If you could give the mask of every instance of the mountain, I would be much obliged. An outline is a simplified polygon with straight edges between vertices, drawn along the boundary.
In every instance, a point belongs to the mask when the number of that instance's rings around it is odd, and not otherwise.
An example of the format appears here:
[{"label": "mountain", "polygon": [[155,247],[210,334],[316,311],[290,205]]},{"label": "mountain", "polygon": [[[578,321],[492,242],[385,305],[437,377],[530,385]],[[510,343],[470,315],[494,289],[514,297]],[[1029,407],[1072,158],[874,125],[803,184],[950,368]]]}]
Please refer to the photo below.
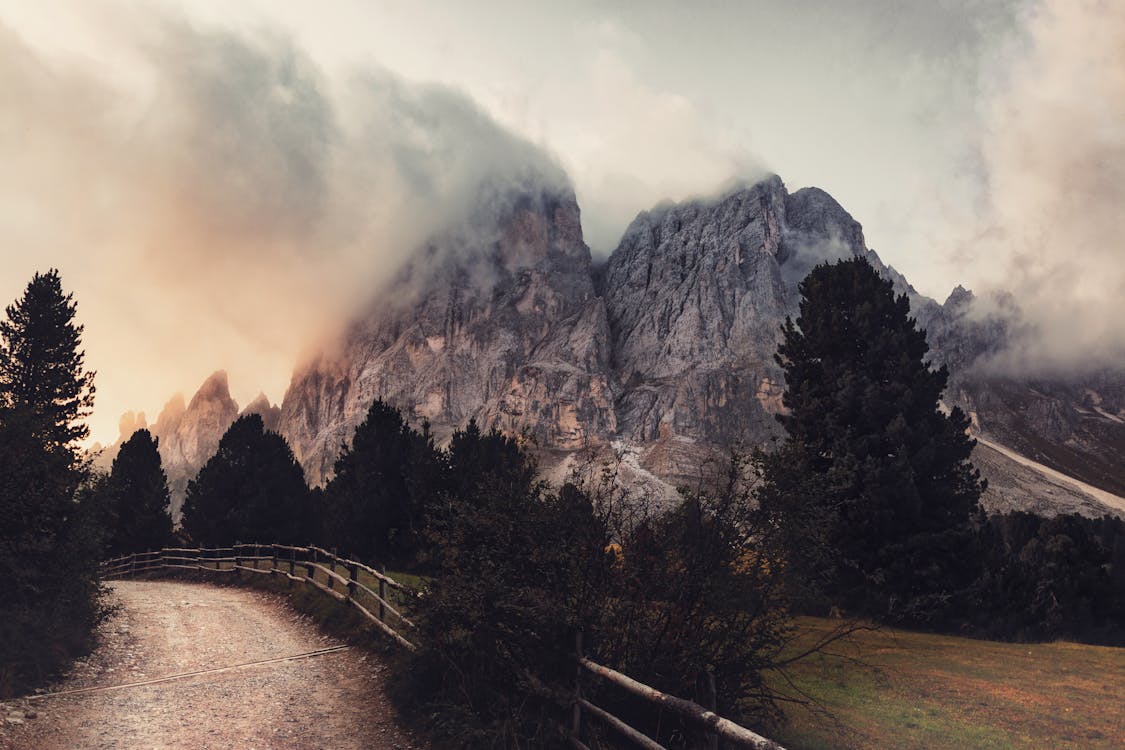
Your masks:
[{"label": "mountain", "polygon": [[861,227],[825,192],[812,188],[789,194],[777,176],[730,193],[715,202],[692,202],[643,213],[634,220],[609,260],[601,282],[611,333],[612,361],[621,439],[641,448],[641,464],[661,476],[676,481],[690,481],[700,462],[736,441],[752,447],[782,434],[774,416],[781,408],[782,372],[773,360],[784,316],[796,313],[796,284],[820,259],[866,254]]},{"label": "mountain", "polygon": [[609,368],[609,338],[604,303],[594,292],[589,248],[583,242],[578,205],[571,191],[547,188],[513,193],[484,190],[471,222],[448,230],[420,250],[366,317],[351,325],[341,342],[297,370],[283,401],[280,426],[313,483],[327,478],[340,445],[349,438],[376,396],[397,406],[415,421],[428,420],[440,440],[475,418],[482,426],[525,435],[543,448],[572,452],[591,442],[603,443],[617,431]]},{"label": "mountain", "polygon": [[[638,215],[604,265],[595,267],[582,236],[579,206],[571,189],[550,181],[484,184],[470,210],[420,248],[363,313],[346,326],[341,336],[296,369],[280,409],[260,395],[243,413],[259,413],[288,440],[312,484],[326,482],[339,449],[378,397],[398,407],[415,423],[428,422],[440,443],[470,420],[522,436],[539,452],[546,475],[561,480],[591,457],[616,462],[619,478],[656,498],[668,497],[734,446],[764,446],[783,435],[774,416],[782,409],[783,378],[773,358],[783,319],[797,314],[798,283],[814,265],[830,259],[863,256],[910,299],[912,312],[928,334],[933,362],[950,368],[947,402],[964,407],[981,442],[973,457],[990,483],[984,504],[994,512],[1026,507],[1040,512],[1125,513],[1125,373],[1105,371],[1034,378],[997,367],[998,357],[1023,331],[1017,301],[1001,296],[983,303],[959,286],[942,304],[921,294],[866,245],[861,225],[825,191],[810,187],[791,193],[775,175],[712,199],[662,205]],[[154,427],[179,507],[187,481],[210,455],[237,412],[222,372],[212,375],[186,407],[181,396],[168,403]],[[143,423],[143,415],[125,415],[123,424]]]}]

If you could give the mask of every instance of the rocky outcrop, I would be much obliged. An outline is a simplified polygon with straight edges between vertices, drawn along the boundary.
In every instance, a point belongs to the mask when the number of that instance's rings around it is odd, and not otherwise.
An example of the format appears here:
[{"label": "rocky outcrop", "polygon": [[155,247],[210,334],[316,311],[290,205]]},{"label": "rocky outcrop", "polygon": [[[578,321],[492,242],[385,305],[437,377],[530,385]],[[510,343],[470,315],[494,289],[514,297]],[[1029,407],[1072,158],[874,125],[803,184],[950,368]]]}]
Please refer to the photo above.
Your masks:
[{"label": "rocky outcrop", "polygon": [[168,401],[150,430],[159,441],[158,447],[172,496],[172,514],[175,521],[179,520],[188,482],[214,453],[222,436],[239,414],[237,403],[230,396],[226,371],[219,370],[208,377],[186,406],[182,395],[178,394]]},{"label": "rocky outcrop", "polygon": [[577,203],[570,191],[545,190],[485,194],[472,222],[449,229],[418,252],[363,320],[352,325],[341,342],[297,370],[282,404],[281,427],[313,483],[326,479],[341,443],[348,440],[374,399],[381,398],[401,408],[415,421],[428,420],[440,440],[473,418],[483,426],[525,435],[544,449],[575,450],[592,441],[603,441],[616,432],[616,417],[609,375],[609,338],[603,302],[594,294],[589,250],[583,241]]}]

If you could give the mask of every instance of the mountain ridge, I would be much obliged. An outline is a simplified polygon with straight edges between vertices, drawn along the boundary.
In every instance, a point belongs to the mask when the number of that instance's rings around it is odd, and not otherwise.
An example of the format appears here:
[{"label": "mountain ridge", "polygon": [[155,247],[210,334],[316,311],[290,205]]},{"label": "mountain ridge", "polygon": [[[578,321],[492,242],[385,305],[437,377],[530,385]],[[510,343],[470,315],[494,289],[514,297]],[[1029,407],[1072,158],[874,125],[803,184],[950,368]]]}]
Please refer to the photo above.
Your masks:
[{"label": "mountain ridge", "polygon": [[[627,456],[630,477],[673,485],[696,480],[700,467],[734,445],[761,446],[782,435],[774,417],[782,407],[783,375],[773,358],[784,317],[797,315],[797,283],[817,262],[863,256],[911,302],[912,313],[927,331],[933,361],[950,367],[949,400],[967,409],[980,436],[1103,490],[1125,494],[1125,377],[1112,372],[1092,387],[1085,380],[1037,387],[1028,380],[998,379],[982,366],[1008,343],[1013,317],[973,315],[974,295],[959,286],[941,303],[924,296],[866,245],[861,225],[827,191],[806,187],[791,193],[775,175],[708,200],[666,203],[637,215],[608,259],[596,268],[582,236],[580,209],[569,186],[490,190],[477,214],[434,235],[381,291],[365,314],[350,322],[340,340],[297,367],[279,408],[253,402],[289,441],[313,485],[326,481],[337,452],[377,396],[400,408],[412,422],[428,421],[440,442],[470,420],[528,438],[556,476],[579,452]],[[995,485],[985,499],[996,510],[1013,507],[1037,484],[1011,458],[998,451],[981,452]],[[1049,482],[1026,506],[1095,514],[1107,506],[1073,486]],[[221,383],[208,381],[215,415],[238,414],[225,403],[225,373]],[[182,397],[156,424],[184,419]]]}]

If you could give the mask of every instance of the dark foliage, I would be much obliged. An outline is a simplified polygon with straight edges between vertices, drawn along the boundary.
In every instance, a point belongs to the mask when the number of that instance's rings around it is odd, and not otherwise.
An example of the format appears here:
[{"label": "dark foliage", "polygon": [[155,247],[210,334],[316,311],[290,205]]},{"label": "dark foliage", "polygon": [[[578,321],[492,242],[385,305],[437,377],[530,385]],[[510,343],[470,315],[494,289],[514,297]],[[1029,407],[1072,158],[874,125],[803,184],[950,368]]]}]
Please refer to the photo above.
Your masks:
[{"label": "dark foliage", "polygon": [[140,551],[160,549],[172,540],[173,527],[170,511],[170,495],[158,448],[158,442],[146,428],[135,432],[122,446],[112,465],[110,476],[104,486],[109,534],[107,554],[112,556]]},{"label": "dark foliage", "polygon": [[363,423],[357,427],[351,444],[344,446],[335,464],[334,475],[319,499],[325,512],[323,543],[364,560],[397,565],[413,562],[420,549],[420,534],[428,502],[437,496],[446,473],[443,469],[441,453],[436,450],[427,424],[423,424],[421,432],[412,429],[397,410],[378,399],[373,403]]},{"label": "dark foliage", "polygon": [[991,518],[985,531],[987,555],[976,608],[965,615],[982,636],[1022,640],[1045,640],[1061,638],[1125,647],[1125,521],[1115,517],[1092,519],[1073,514],[1045,518],[1021,511]]},{"label": "dark foliage", "polygon": [[[573,657],[576,632],[582,631],[587,655],[673,694],[710,702],[708,687],[713,679],[715,704],[725,714],[759,725],[777,717],[773,693],[763,681],[764,671],[782,666],[780,652],[791,633],[785,597],[780,531],[754,501],[752,472],[736,458],[712,486],[684,493],[682,503],[666,515],[651,518],[602,486],[583,491],[571,483],[554,492],[536,479],[536,468],[518,442],[495,431],[484,434],[473,423],[453,436],[444,460],[449,475],[427,518],[426,539],[433,555],[428,586],[416,605],[420,651],[401,665],[396,691],[400,703],[425,710],[428,726],[459,746],[552,746],[561,742],[575,674]],[[698,729],[589,679],[586,689],[601,703],[675,747],[698,738]],[[590,743],[607,741],[591,723]]]},{"label": "dark foliage", "polygon": [[264,429],[261,417],[255,413],[237,418],[221,439],[216,454],[208,460],[188,486],[182,521],[183,529],[194,542],[205,545],[224,546],[239,542],[266,541],[284,543],[307,543],[313,523],[309,492],[302,469],[285,440],[278,434]]},{"label": "dark foliage", "polygon": [[[978,572],[973,552],[977,525],[983,520],[978,500],[984,485],[968,460],[974,442],[966,436],[968,420],[957,407],[947,416],[938,407],[947,379],[946,369],[931,370],[925,359],[928,349],[924,331],[917,330],[905,295],[895,297],[891,283],[882,278],[861,258],[817,266],[801,284],[800,318],[785,323],[776,361],[784,368],[787,386],[784,401],[789,413],[779,417],[788,435],[788,442],[764,473],[779,484],[764,495],[783,521],[788,504],[798,510],[797,518],[813,513],[825,520],[825,534],[835,559],[804,561],[796,566],[822,573],[828,561],[832,597],[847,610],[908,623],[938,623],[952,611],[954,599],[964,594]],[[813,488],[785,476],[787,463],[820,477]]]},{"label": "dark foliage", "polygon": [[73,448],[73,442],[88,433],[80,421],[92,402],[92,374],[82,371],[81,327],[73,323],[75,308],[70,295],[63,294],[57,271],[35,276],[21,299],[7,308],[7,319],[0,323],[0,623],[0,697],[41,681],[90,644],[92,630],[102,613],[96,574],[102,539],[94,503],[79,503],[80,491],[90,475],[89,468]]},{"label": "dark foliage", "polygon": [[586,619],[598,599],[593,593],[604,558],[605,534],[587,498],[571,486],[552,494],[534,480],[535,466],[515,441],[496,432],[482,435],[474,423],[454,435],[447,455],[451,470],[449,486],[431,512],[428,536],[434,552],[432,583],[418,603],[420,650],[402,670],[397,691],[400,700],[427,712],[431,729],[462,747],[506,746],[515,747],[554,745],[562,740],[556,720],[562,716],[560,691],[573,675],[572,640],[575,627]]},{"label": "dark foliage", "polygon": [[[628,533],[613,567],[605,602],[605,612],[590,645],[599,660],[649,685],[709,705],[713,699],[719,713],[755,727],[779,719],[775,692],[763,681],[767,671],[781,666],[781,650],[793,634],[785,589],[783,535],[755,500],[753,476],[746,462],[736,455],[716,483],[690,491],[681,490],[682,502],[666,514],[641,522]],[[698,726],[670,714],[661,714],[615,689],[603,689],[597,701],[673,747],[701,741]],[[713,679],[715,695],[709,695],[708,682]]]}]

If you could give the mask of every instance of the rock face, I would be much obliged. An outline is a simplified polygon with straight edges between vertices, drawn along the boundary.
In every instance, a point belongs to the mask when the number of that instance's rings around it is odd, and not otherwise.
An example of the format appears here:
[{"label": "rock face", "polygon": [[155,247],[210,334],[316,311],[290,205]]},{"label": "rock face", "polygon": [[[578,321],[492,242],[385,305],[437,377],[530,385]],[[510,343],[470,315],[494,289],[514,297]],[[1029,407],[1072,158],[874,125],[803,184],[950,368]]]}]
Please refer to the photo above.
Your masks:
[{"label": "rock face", "polygon": [[861,227],[825,192],[810,188],[789,195],[777,176],[733,192],[713,203],[689,203],[642,213],[630,226],[605,269],[603,288],[612,340],[612,361],[621,437],[643,448],[641,464],[662,476],[683,481],[713,449],[739,441],[752,446],[780,433],[773,415],[781,409],[782,373],[773,360],[785,315],[796,313],[796,283],[820,260],[866,254]]},{"label": "rock face", "polygon": [[183,396],[177,394],[164,407],[151,429],[153,435],[159,439],[158,447],[172,496],[172,514],[175,521],[179,520],[188,482],[214,453],[223,434],[238,415],[238,405],[230,396],[226,371],[217,371],[207,379],[185,407]]},{"label": "rock face", "polygon": [[578,207],[572,193],[546,189],[514,195],[484,195],[473,222],[446,232],[421,250],[366,318],[351,326],[341,344],[296,371],[282,405],[281,428],[314,484],[327,478],[341,443],[347,441],[375,398],[380,397],[397,406],[416,421],[429,420],[440,440],[473,418],[484,427],[525,434],[545,448],[574,451],[590,441],[604,441],[617,430],[609,376],[609,338],[603,302],[594,294],[589,248],[583,243]]}]

